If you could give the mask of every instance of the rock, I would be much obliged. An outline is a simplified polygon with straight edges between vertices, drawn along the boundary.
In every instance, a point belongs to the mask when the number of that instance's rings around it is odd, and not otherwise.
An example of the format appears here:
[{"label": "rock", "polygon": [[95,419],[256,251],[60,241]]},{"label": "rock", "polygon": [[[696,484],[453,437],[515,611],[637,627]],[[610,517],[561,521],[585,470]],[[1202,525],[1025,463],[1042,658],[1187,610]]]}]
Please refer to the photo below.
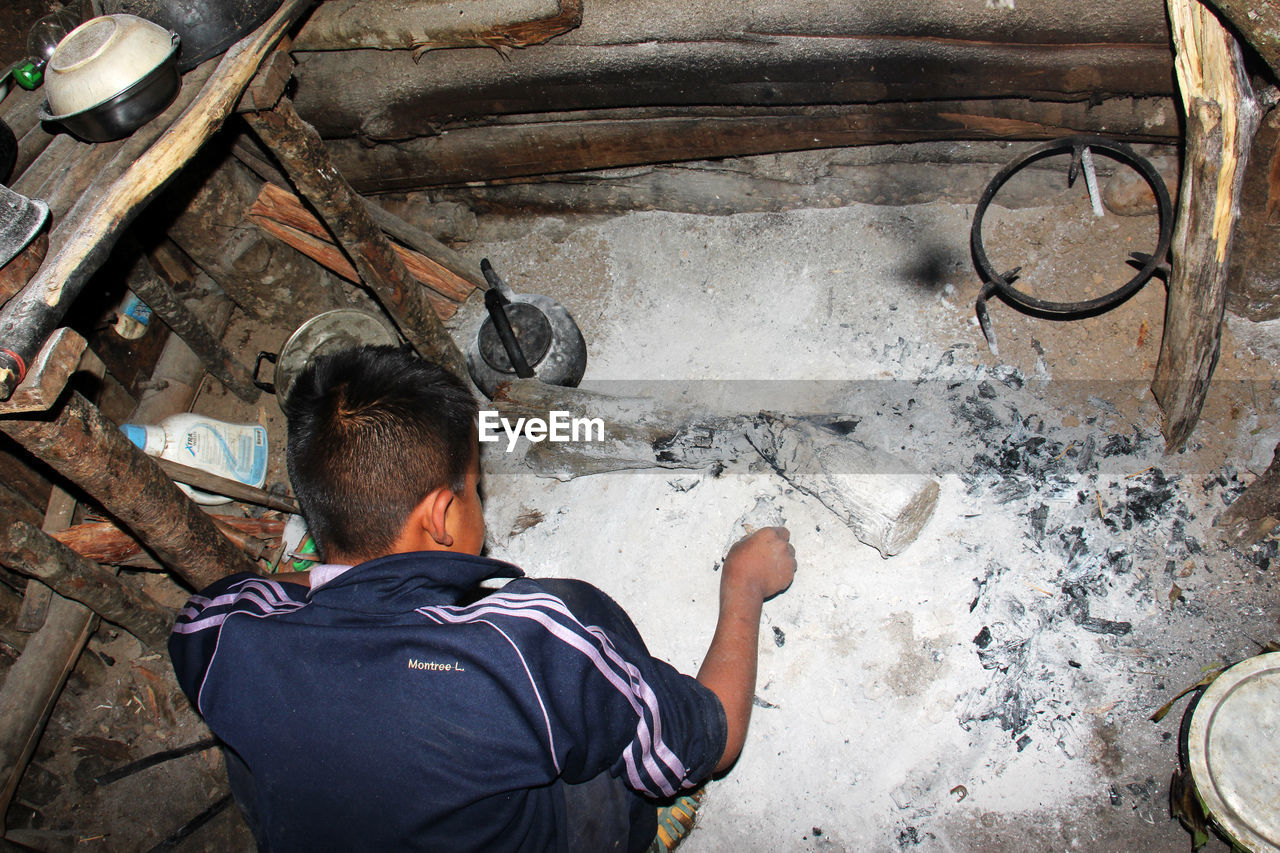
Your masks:
[{"label": "rock", "polygon": [[[1107,209],[1116,215],[1127,216],[1155,215],[1158,211],[1154,193],[1144,178],[1136,170],[1120,167],[1103,187],[1103,202]],[[1162,177],[1172,197],[1176,195],[1180,167],[1174,157],[1153,157],[1150,162]]]}]

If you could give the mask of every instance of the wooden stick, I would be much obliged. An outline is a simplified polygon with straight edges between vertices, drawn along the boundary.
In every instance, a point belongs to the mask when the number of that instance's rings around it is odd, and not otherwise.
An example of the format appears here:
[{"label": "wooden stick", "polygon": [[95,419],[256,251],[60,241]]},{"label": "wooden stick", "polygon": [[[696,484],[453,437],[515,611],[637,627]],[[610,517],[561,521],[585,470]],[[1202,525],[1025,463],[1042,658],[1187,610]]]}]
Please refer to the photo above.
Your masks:
[{"label": "wooden stick", "polygon": [[146,595],[126,585],[114,574],[29,524],[18,522],[10,526],[4,541],[0,541],[0,560],[13,570],[41,580],[62,596],[78,601],[108,621],[125,629],[152,650],[164,650],[172,623],[173,614]]},{"label": "wooden stick", "polygon": [[197,590],[230,573],[255,571],[255,565],[217,530],[208,516],[186,497],[152,459],[134,445],[84,397],[72,392],[54,417],[31,420],[0,418],[0,429],[85,491],[138,534],[144,543],[172,570]]},{"label": "wooden stick", "polygon": [[[371,217],[382,230],[409,247],[392,244],[393,249],[416,279],[442,296],[456,302],[464,301],[474,289],[488,287],[480,273],[471,269],[466,259],[431,236],[371,202],[365,200]],[[332,244],[331,235],[322,223],[306,208],[298,197],[267,181],[246,216],[266,227],[271,223],[278,223]],[[349,280],[356,280],[354,268],[343,258],[348,272],[338,272]]]},{"label": "wooden stick", "polygon": [[199,489],[279,511],[295,514],[300,512],[297,502],[287,495],[274,495],[262,489],[166,459],[156,458],[155,460],[161,469],[174,480]]},{"label": "wooden stick", "polygon": [[48,258],[23,292],[33,297],[29,300],[13,299],[0,314],[0,329],[12,324],[11,338],[3,343],[9,354],[0,353],[0,400],[9,398],[25,371],[24,363],[33,359],[67,307],[106,258],[115,240],[140,209],[163,187],[221,125],[265,55],[310,4],[310,0],[285,0],[275,14],[255,32],[227,50],[216,70],[194,101],[149,149],[103,194],[94,198],[76,228],[55,256]]},{"label": "wooden stick", "polygon": [[181,300],[167,281],[162,278],[140,247],[134,246],[137,251],[137,259],[127,273],[127,287],[140,299],[200,358],[206,370],[246,403],[255,403],[261,391],[254,385],[251,371],[237,360]]},{"label": "wooden stick", "polygon": [[31,638],[0,688],[0,808],[7,809],[29,759],[35,748],[67,677],[73,669],[81,651],[97,625],[93,612],[77,602],[54,595],[45,623]]},{"label": "wooden stick", "polygon": [[1175,65],[1187,118],[1187,141],[1177,221],[1172,247],[1173,267],[1166,310],[1164,335],[1151,388],[1164,413],[1162,427],[1168,453],[1182,449],[1198,422],[1219,354],[1230,250],[1251,141],[1262,112],[1252,93],[1238,44],[1210,10],[1196,0],[1167,0],[1176,50]]},{"label": "wooden stick", "polygon": [[[52,534],[54,538],[88,560],[111,565],[136,565],[134,561],[137,556],[145,554],[142,545],[124,529],[110,521],[96,521],[79,524]],[[225,533],[229,529],[243,535],[267,541],[268,547],[278,546],[286,522],[277,518],[248,518],[244,517],[211,515],[214,522]]]},{"label": "wooden stick", "polygon": [[465,381],[468,375],[461,351],[426,302],[420,285],[411,276],[382,233],[372,221],[364,204],[333,165],[319,135],[298,116],[288,98],[281,98],[272,110],[244,113],[250,126],[284,166],[301,193],[319,213],[354,265],[360,276],[421,356],[435,361]]},{"label": "wooden stick", "polygon": [[545,14],[546,3],[505,3],[469,8],[464,18],[451,5],[433,1],[400,3],[386,7],[369,4],[363,0],[327,0],[300,30],[294,47],[299,50],[343,50],[359,48],[401,48],[487,46],[520,47],[544,42],[579,25],[582,17],[582,0],[560,0],[553,14]]}]

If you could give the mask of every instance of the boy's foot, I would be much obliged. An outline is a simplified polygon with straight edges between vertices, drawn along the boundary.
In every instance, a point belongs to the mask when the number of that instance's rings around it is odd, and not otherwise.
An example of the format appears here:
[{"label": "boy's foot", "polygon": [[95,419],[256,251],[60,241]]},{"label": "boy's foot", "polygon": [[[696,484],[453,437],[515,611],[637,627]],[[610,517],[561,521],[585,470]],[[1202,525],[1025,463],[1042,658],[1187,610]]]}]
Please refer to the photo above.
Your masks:
[{"label": "boy's foot", "polygon": [[674,850],[694,828],[697,810],[705,792],[705,788],[700,788],[693,792],[679,797],[669,805],[659,807],[657,815],[658,826],[656,835],[647,853],[669,853]]}]

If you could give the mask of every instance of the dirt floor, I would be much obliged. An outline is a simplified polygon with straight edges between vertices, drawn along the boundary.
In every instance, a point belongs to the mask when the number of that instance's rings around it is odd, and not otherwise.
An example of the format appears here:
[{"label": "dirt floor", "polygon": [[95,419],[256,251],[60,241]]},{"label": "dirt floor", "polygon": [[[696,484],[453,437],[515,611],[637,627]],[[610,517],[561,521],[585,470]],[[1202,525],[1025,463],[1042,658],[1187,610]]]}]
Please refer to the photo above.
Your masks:
[{"label": "dirt floor", "polygon": [[[1231,320],[1203,418],[1184,453],[1165,454],[1158,409],[1148,388],[1160,342],[1165,293],[1157,280],[1116,310],[1072,323],[1029,317],[997,301],[990,308],[1000,356],[992,354],[973,316],[979,285],[967,250],[972,205],[930,204],[901,207],[863,206],[715,217],[653,212],[582,221],[482,219],[468,258],[488,257],[517,292],[543,293],[564,302],[584,330],[590,354],[586,385],[605,392],[663,397],[722,411],[844,415],[855,438],[884,450],[940,483],[941,501],[918,540],[885,559],[816,499],[791,487],[757,459],[701,470],[653,469],[593,475],[563,482],[534,476],[500,448],[485,457],[489,553],[540,575],[583,577],[604,588],[630,611],[656,655],[695,672],[714,628],[719,559],[758,503],[783,516],[801,564],[794,587],[766,605],[755,713],[746,749],[734,771],[711,785],[686,850],[1185,850],[1190,841],[1166,805],[1184,700],[1159,724],[1150,714],[1213,667],[1250,657],[1277,636],[1276,540],[1242,554],[1218,545],[1213,520],[1267,464],[1280,438],[1276,380],[1280,326]],[[149,850],[226,795],[216,751],[196,752],[107,785],[94,780],[109,768],[208,736],[174,684],[163,654],[139,649],[133,638],[102,628],[78,665],[7,819],[10,840],[41,850]],[[987,245],[997,269],[1023,266],[1021,285],[1049,299],[1104,290],[1131,275],[1123,256],[1154,246],[1154,217],[1095,217],[1080,186],[1046,206],[990,213]],[[248,409],[208,381],[195,410],[268,424],[275,460],[268,482],[282,482],[283,421],[272,399]],[[249,838],[232,806],[166,850],[249,850]],[[247,355],[278,347],[290,330],[252,329],[240,320],[227,337]],[[138,576],[173,604],[182,596],[152,576]]]}]

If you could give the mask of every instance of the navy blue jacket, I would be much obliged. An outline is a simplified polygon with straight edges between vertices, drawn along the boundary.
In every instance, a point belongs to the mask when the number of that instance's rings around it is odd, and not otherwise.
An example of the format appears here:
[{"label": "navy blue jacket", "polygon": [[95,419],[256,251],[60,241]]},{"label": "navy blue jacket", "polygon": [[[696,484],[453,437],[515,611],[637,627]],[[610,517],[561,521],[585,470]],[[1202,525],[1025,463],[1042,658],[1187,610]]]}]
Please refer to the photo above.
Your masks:
[{"label": "navy blue jacket", "polygon": [[[555,596],[508,564],[478,556],[425,552],[387,556],[355,567],[315,590],[248,575],[228,576],[192,598],[176,622],[169,648],[179,683],[215,733],[247,763],[257,790],[254,806],[271,850],[564,850],[565,805],[557,780],[576,784],[608,771],[641,794],[662,798],[696,786],[709,777],[724,749],[725,715],[714,694],[609,628],[583,623]],[[480,582],[491,577],[518,578],[469,606],[457,603]]]}]

